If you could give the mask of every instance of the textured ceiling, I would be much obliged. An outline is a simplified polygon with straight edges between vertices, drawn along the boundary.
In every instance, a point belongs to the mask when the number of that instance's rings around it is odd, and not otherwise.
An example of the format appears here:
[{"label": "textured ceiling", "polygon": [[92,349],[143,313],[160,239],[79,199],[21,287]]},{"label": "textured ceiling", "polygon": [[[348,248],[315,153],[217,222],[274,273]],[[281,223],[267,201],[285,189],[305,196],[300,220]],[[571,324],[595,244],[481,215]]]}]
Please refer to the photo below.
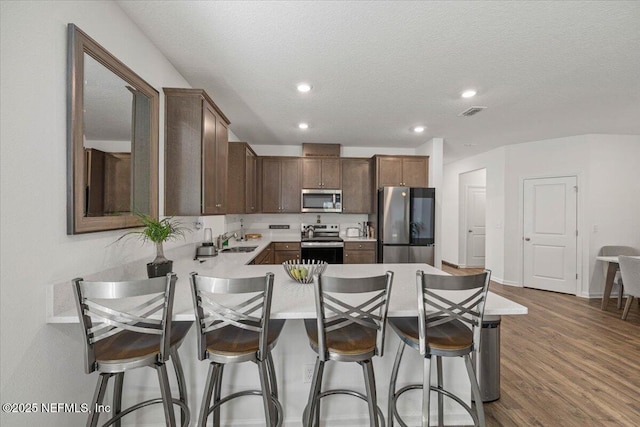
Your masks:
[{"label": "textured ceiling", "polygon": [[[640,2],[360,2],[224,2],[202,1],[118,1],[124,10],[193,86],[205,89],[230,119],[232,131],[241,139],[256,144],[340,143],[346,146],[387,147],[415,147],[434,137],[445,138],[445,158],[447,162],[508,144],[588,133],[640,134]],[[473,117],[457,117],[460,112],[473,105],[483,105],[489,108]],[[294,86],[303,80],[314,85],[309,94],[299,94]],[[479,95],[469,100],[460,98],[461,90],[475,88]],[[428,126],[424,134],[414,134],[409,129],[419,124]],[[306,121],[312,127],[306,131],[297,130],[297,123]]]}]

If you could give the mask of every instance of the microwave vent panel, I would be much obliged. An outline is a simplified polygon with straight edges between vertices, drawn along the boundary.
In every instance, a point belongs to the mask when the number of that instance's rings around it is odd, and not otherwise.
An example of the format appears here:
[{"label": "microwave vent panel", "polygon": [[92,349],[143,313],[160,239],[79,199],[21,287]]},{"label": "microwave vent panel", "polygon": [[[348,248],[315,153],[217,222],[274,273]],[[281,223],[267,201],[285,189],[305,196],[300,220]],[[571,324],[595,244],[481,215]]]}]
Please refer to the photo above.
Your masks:
[{"label": "microwave vent panel", "polygon": [[317,157],[336,158],[340,157],[341,148],[341,144],[331,144],[309,143],[302,143],[302,157]]}]

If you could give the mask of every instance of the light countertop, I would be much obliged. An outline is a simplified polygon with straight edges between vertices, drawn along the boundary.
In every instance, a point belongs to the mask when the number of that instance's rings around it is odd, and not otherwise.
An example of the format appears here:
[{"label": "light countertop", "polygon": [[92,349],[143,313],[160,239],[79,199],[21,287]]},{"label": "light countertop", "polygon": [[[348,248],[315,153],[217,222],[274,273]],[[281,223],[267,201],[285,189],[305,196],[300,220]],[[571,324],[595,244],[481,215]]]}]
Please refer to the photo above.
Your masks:
[{"label": "light countertop", "polygon": [[361,237],[350,237],[342,236],[344,242],[377,242],[377,239],[373,238]]},{"label": "light countertop", "polygon": [[[196,244],[190,244],[167,251],[166,255],[174,261],[173,270],[178,276],[174,306],[174,315],[176,320],[194,320],[189,278],[190,272],[196,272],[202,275],[232,278],[258,276],[273,272],[275,276],[272,310],[272,319],[298,319],[315,317],[313,284],[302,285],[290,279],[281,265],[246,265],[273,241],[291,241],[287,235],[279,232],[277,237],[263,235],[262,239],[251,240],[244,242],[229,241],[230,246],[257,246],[253,252],[245,253],[221,253],[215,257],[200,261],[194,259]],[[415,275],[418,269],[430,274],[447,274],[427,264],[341,264],[327,266],[326,275],[346,277],[364,277],[384,274],[387,270],[395,272],[389,307],[389,316],[408,316],[417,314]],[[49,323],[78,323],[71,283],[70,279],[69,282],[53,285],[49,291],[47,319]],[[140,260],[122,266],[84,277],[85,280],[128,280],[146,277],[146,261]],[[510,300],[490,292],[487,301],[485,312],[487,316],[526,314],[527,308]]]}]

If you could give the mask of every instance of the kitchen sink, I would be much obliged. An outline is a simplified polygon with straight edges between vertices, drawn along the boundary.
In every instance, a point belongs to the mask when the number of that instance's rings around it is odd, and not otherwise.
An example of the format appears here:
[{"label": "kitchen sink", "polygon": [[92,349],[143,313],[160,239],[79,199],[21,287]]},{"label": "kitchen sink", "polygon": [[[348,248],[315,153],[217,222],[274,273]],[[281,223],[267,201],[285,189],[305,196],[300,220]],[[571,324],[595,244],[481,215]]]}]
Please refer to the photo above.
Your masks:
[{"label": "kitchen sink", "polygon": [[237,247],[233,247],[222,249],[221,253],[243,253],[250,252],[254,251],[257,247],[258,246],[235,246]]}]

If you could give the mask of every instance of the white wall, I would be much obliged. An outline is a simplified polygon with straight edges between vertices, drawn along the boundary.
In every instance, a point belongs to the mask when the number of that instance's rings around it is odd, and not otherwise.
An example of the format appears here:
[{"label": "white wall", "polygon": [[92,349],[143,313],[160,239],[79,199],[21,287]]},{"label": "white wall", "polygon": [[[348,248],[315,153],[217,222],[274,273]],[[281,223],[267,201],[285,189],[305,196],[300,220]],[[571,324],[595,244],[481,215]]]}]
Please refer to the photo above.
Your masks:
[{"label": "white wall", "polygon": [[442,245],[439,243],[443,241],[442,225],[443,223],[443,211],[442,192],[444,180],[444,138],[432,138],[432,139],[417,147],[414,154],[429,156],[428,180],[429,186],[436,189],[435,218],[435,231],[434,236],[435,240],[434,261],[434,265],[437,269],[442,267],[443,253]]},{"label": "white wall", "polygon": [[[1,394],[3,402],[87,402],[91,398],[96,377],[84,374],[79,330],[71,325],[49,325],[45,323],[45,296],[48,285],[115,266],[132,259],[152,258],[153,248],[135,243],[111,245],[122,231],[94,233],[74,236],[66,236],[66,133],[67,23],[74,23],[139,74],[162,94],[162,87],[190,87],[185,80],[113,1],[17,2],[2,1],[0,5],[1,29],[1,164],[0,225],[1,229],[0,294],[2,321],[0,326],[1,346]],[[39,425],[58,426],[81,425],[85,419],[84,414],[20,415],[1,413],[0,425]],[[162,157],[163,128],[163,101],[161,95],[160,116],[160,152]],[[200,232],[189,236],[189,240],[202,240]]]},{"label": "white wall", "polygon": [[[82,346],[77,325],[46,325],[46,292],[51,284],[65,282],[72,278],[115,267],[131,260],[152,258],[154,248],[133,242],[113,245],[123,231],[103,232],[72,236],[66,235],[66,135],[67,23],[74,23],[136,72],[160,92],[160,165],[164,165],[164,100],[161,87],[191,87],[188,83],[115,3],[110,1],[32,2],[2,1],[0,5],[1,26],[1,166],[0,223],[2,239],[0,264],[1,358],[2,402],[51,402],[84,403],[92,397],[96,376],[83,373]],[[1,413],[0,425],[36,425],[59,426],[82,425],[86,414],[24,415]],[[216,235],[228,227],[223,216],[198,218],[181,218],[189,226],[199,220],[202,224],[200,230],[187,236],[187,241],[202,241],[204,227],[211,227]],[[150,390],[156,391],[155,379],[147,373],[135,373],[129,381],[128,393],[144,395]],[[343,156],[367,157],[375,153],[396,154],[415,154],[413,149],[344,148]],[[272,148],[256,146],[257,154],[299,155],[301,146]],[[187,371],[189,383],[200,386],[204,367],[199,365]],[[161,212],[164,205],[164,170],[160,168],[159,204]],[[366,216],[356,215],[346,219],[355,223],[366,220]],[[197,408],[197,392],[191,391],[192,407]],[[184,357],[194,358],[192,344]],[[230,141],[239,139],[230,131]],[[256,221],[271,219],[256,217]]]},{"label": "white wall", "polygon": [[[507,158],[505,176],[505,271],[504,276],[507,283],[521,285],[523,266],[522,221],[523,179],[528,178],[576,175],[578,180],[578,186],[582,187],[584,195],[588,194],[589,168],[588,160],[590,148],[588,144],[586,135],[576,136],[519,144],[506,147]],[[588,212],[589,206],[584,204],[584,198],[581,193],[578,198],[578,227],[581,232],[581,215]],[[578,241],[578,269],[581,270],[582,260],[581,250],[583,245]],[[582,237],[585,233],[579,233]]]},{"label": "white wall", "polygon": [[[604,279],[601,266],[594,258],[602,245],[611,244],[627,245],[640,248],[640,199],[640,170],[637,165],[640,158],[640,136],[596,135],[584,135],[515,145],[507,147],[507,166],[505,186],[505,277],[509,282],[521,284],[522,276],[522,221],[522,179],[529,177],[576,175],[578,179],[578,267],[580,275],[577,292],[581,296],[599,297],[602,292]],[[598,230],[594,234],[594,224]]]},{"label": "white wall", "polygon": [[443,205],[443,217],[442,232],[443,260],[458,265],[462,262],[459,256],[460,226],[459,228],[460,218],[459,214],[460,206],[460,175],[475,170],[486,169],[486,252],[485,267],[492,270],[492,279],[502,283],[504,279],[504,208],[505,198],[504,194],[505,172],[505,148],[501,147],[494,150],[444,165],[444,179],[442,195]]},{"label": "white wall", "polygon": [[83,144],[85,148],[94,148],[105,152],[124,153],[131,153],[131,145],[132,145],[130,140],[124,141],[115,141],[93,140],[89,140],[85,139]]},{"label": "white wall", "polygon": [[445,260],[458,264],[459,256],[459,186],[460,174],[486,167],[487,176],[487,267],[493,270],[493,278],[499,282],[517,285],[522,285],[522,180],[526,178],[551,176],[574,175],[578,177],[579,194],[578,199],[578,260],[580,277],[577,295],[596,297],[601,295],[603,284],[602,266],[593,259],[600,247],[607,244],[629,245],[640,248],[640,188],[640,169],[637,165],[640,158],[640,136],[598,135],[583,135],[507,146],[445,165],[445,189],[443,234],[453,236],[443,239]]},{"label": "white wall", "polygon": [[631,246],[640,249],[640,136],[587,135],[587,140],[590,148],[589,157],[589,188],[585,198],[586,209],[583,230],[590,241],[584,255],[590,261],[588,269],[585,273],[590,285],[588,291],[590,295],[600,296],[604,287],[604,277],[600,263],[594,261],[600,248],[606,245],[620,245]]}]

